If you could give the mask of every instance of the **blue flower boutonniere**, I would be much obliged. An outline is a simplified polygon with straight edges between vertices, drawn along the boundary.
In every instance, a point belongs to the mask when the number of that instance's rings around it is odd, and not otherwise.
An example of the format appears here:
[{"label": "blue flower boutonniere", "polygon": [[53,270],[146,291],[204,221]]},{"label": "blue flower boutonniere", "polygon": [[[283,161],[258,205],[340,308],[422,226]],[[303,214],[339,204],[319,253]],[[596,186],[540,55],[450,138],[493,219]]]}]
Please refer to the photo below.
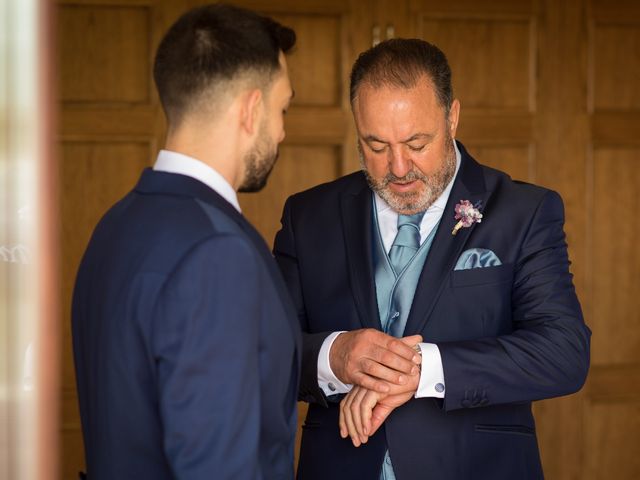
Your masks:
[{"label": "blue flower boutonniere", "polygon": [[459,220],[452,231],[452,235],[456,235],[459,230],[464,227],[465,228],[469,227],[475,223],[480,223],[484,215],[478,210],[482,207],[480,201],[473,205],[467,200],[461,200],[455,207],[455,211],[456,213],[454,219]]}]

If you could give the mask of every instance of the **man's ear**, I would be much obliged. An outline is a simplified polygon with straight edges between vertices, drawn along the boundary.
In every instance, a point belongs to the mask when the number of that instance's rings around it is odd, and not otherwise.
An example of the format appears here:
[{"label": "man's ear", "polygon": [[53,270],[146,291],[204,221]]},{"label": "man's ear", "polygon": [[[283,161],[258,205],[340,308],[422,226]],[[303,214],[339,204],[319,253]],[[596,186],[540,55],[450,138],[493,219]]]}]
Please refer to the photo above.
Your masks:
[{"label": "man's ear", "polygon": [[244,93],[241,98],[241,109],[240,122],[241,126],[248,135],[252,136],[256,130],[261,110],[263,107],[263,100],[262,91],[259,89],[253,89]]},{"label": "man's ear", "polygon": [[460,107],[460,103],[458,99],[453,99],[450,109],[448,120],[449,125],[448,125],[450,132],[451,138],[455,138],[456,133],[458,124],[459,115]]}]

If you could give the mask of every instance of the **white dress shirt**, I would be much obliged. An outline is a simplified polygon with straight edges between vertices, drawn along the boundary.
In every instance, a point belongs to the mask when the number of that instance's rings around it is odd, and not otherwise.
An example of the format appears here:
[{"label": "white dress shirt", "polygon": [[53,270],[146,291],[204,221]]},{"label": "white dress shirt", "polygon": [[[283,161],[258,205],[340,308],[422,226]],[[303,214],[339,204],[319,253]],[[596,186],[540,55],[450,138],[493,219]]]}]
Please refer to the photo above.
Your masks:
[{"label": "white dress shirt", "polygon": [[236,192],[223,176],[210,166],[201,161],[183,154],[162,149],[159,153],[153,168],[154,171],[160,171],[164,172],[184,175],[195,179],[205,184],[220,195],[234,207],[239,213],[241,211]]},{"label": "white dress shirt", "polygon": [[[445,398],[445,384],[441,356],[437,345],[432,343],[420,343],[419,345],[422,355],[421,371],[419,384],[415,396],[417,398],[428,397]],[[352,385],[341,382],[335,375],[330,367],[329,354],[332,345],[336,337],[344,332],[331,333],[322,344],[317,360],[318,372],[318,384],[327,396],[331,395],[350,392]],[[421,245],[441,219],[461,163],[461,155],[454,140],[454,145],[456,157],[456,170],[453,177],[443,192],[438,198],[426,211],[420,225]],[[375,206],[377,211],[379,228],[385,251],[389,251],[397,234],[397,221],[398,215],[382,198],[375,194]]]}]

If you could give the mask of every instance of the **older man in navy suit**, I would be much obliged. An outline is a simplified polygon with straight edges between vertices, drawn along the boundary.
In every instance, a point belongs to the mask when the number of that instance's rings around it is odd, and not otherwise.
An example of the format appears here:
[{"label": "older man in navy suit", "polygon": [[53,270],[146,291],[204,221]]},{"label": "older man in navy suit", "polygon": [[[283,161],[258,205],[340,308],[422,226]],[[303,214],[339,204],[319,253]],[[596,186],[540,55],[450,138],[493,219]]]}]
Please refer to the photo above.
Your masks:
[{"label": "older man in navy suit", "polygon": [[303,332],[303,359],[300,398],[310,403],[304,428],[298,474],[300,480],[375,480],[474,479],[503,480],[543,478],[530,402],[574,392],[582,386],[588,370],[590,330],[585,326],[572,282],[563,227],[563,205],[558,193],[510,179],[506,174],[478,164],[455,138],[460,106],[452,94],[450,69],[443,52],[425,41],[396,39],[384,42],[359,56],[351,75],[351,100],[363,170],[291,197],[286,203],[274,251],[294,300]]},{"label": "older man in navy suit", "polygon": [[295,43],[295,33],[268,18],[231,6],[209,5],[188,12],[173,25],[159,45],[153,73],[169,125],[165,149],[160,152],[153,168],[145,171],[134,189],[108,211],[96,228],[80,265],[73,300],[73,344],[89,480],[140,479],[293,479],[293,460],[300,353],[300,335],[293,306],[279,271],[264,241],[242,215],[235,191],[256,191],[263,187],[276,159],[278,144],[284,139],[283,114],[293,96],[284,55]]}]

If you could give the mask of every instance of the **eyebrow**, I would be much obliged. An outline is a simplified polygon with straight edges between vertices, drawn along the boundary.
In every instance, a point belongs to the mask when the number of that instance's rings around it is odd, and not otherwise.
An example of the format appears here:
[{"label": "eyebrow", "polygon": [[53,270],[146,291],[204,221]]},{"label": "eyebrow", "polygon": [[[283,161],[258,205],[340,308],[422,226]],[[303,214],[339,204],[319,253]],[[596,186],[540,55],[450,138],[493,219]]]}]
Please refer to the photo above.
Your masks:
[{"label": "eyebrow", "polygon": [[[435,135],[426,133],[418,133],[413,135],[409,138],[400,142],[401,143],[409,143],[416,140],[424,138],[428,140],[434,138]],[[389,142],[380,139],[373,135],[368,135],[362,138],[368,143],[373,142],[382,143],[386,144]]]},{"label": "eyebrow", "polygon": [[402,143],[407,143],[420,139],[430,139],[434,138],[435,134],[423,133],[418,133],[416,134],[415,134],[411,137],[403,141]]}]

